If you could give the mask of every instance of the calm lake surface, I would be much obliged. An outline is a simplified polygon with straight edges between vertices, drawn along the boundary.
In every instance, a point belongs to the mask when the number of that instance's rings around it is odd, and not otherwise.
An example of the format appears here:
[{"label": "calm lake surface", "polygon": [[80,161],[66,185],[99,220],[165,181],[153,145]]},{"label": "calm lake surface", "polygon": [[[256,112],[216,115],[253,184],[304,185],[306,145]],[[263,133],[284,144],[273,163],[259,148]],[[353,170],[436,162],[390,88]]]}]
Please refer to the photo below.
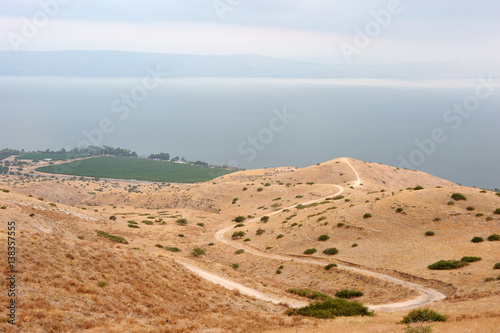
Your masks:
[{"label": "calm lake surface", "polygon": [[82,143],[91,143],[132,149],[141,155],[164,152],[214,164],[228,164],[246,168],[285,166],[302,167],[340,157],[346,157],[421,170],[464,185],[491,188],[500,187],[500,82],[496,80],[489,85],[473,80],[408,81],[361,79],[274,79],[164,78],[159,82],[144,79],[25,77],[0,77],[0,146],[27,150],[73,148]]}]

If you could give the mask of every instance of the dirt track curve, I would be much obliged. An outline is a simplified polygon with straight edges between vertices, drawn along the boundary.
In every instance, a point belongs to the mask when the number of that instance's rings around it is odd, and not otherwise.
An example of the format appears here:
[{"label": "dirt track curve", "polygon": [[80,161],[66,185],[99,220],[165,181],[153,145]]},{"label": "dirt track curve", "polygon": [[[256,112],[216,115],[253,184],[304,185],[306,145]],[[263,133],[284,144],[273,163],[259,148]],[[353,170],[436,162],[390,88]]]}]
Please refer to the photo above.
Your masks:
[{"label": "dirt track curve", "polygon": [[[446,296],[436,290],[413,283],[407,282],[391,276],[359,268],[338,264],[339,268],[352,271],[369,276],[392,282],[411,289],[416,290],[420,294],[417,298],[404,302],[379,305],[367,305],[371,310],[378,311],[390,311],[409,310],[423,306],[430,303],[444,299]],[[178,260],[178,262],[191,271],[201,277],[209,281],[231,290],[237,290],[243,294],[254,297],[261,300],[277,304],[281,303],[285,303],[292,307],[302,307],[309,303],[290,299],[269,295],[262,292],[245,286],[241,284],[208,272],[184,260]],[[235,243],[224,237],[225,233],[234,228],[232,224],[220,230],[215,235],[217,240],[237,249],[244,248],[246,253],[250,253],[254,255],[270,259],[300,262],[315,265],[325,265],[329,263],[317,260],[305,259],[283,255],[268,254],[240,244]],[[362,183],[358,173],[348,160],[344,158],[342,161],[348,164],[355,174],[357,178],[350,186],[357,187]],[[270,216],[278,214],[287,209],[292,209],[300,204],[296,204],[265,215]],[[338,185],[332,185],[338,188],[338,192],[332,195],[337,196],[344,192],[344,188]],[[326,198],[319,199],[301,203],[302,205],[306,205],[325,200]],[[260,221],[260,216],[246,222],[246,224],[253,223]]]}]

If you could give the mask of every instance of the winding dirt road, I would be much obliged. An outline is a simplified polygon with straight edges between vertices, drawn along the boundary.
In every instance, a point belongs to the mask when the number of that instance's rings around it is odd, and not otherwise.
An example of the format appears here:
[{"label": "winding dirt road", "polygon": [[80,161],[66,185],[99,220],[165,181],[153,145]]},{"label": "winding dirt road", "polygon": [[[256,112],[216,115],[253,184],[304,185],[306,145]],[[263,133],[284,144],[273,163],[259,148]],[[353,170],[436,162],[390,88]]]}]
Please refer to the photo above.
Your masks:
[{"label": "winding dirt road", "polygon": [[[420,295],[416,298],[405,302],[385,304],[381,305],[368,305],[370,310],[379,311],[390,311],[409,310],[423,306],[430,303],[444,299],[446,296],[436,290],[413,283],[407,282],[391,276],[359,268],[338,264],[339,268],[352,271],[369,276],[394,283],[418,291]],[[237,290],[246,295],[254,297],[261,300],[277,304],[281,303],[285,303],[292,307],[301,307],[307,305],[309,302],[302,302],[290,299],[272,296],[230,280],[208,272],[184,260],[176,261],[202,278],[231,290]],[[319,265],[323,266],[329,263],[329,262],[267,253],[236,243],[224,237],[225,233],[234,228],[232,224],[220,230],[215,235],[216,239],[221,242],[237,249],[244,248],[246,253],[250,253],[254,255],[270,259],[299,262],[314,265]],[[362,183],[358,173],[348,160],[344,158],[342,161],[350,166],[356,176],[356,179],[351,186],[356,187]],[[283,210],[295,208],[298,204],[290,206],[266,215],[271,216],[281,213]],[[323,201],[327,198],[321,198],[300,204],[305,205]],[[332,195],[337,196],[344,192],[344,188],[338,185],[332,185],[338,188],[338,192]],[[246,224],[253,223],[260,221],[260,216],[246,222]]]}]

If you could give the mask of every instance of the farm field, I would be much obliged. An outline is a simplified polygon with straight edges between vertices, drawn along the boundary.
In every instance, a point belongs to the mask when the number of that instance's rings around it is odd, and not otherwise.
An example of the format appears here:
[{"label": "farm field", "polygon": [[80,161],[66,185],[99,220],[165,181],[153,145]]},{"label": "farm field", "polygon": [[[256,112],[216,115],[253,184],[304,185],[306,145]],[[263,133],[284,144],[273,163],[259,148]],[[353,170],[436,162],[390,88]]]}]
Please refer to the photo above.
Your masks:
[{"label": "farm field", "polygon": [[7,158],[11,156],[12,155],[0,155],[0,161]]},{"label": "farm field", "polygon": [[232,172],[221,168],[208,168],[200,166],[194,166],[169,162],[163,162],[146,159],[127,157],[115,157],[103,156],[57,165],[53,165],[39,168],[35,171],[50,173],[91,177],[150,181],[165,182],[188,183],[204,182]]},{"label": "farm field", "polygon": [[35,162],[37,162],[44,159],[51,159],[54,161],[61,161],[74,159],[78,158],[87,157],[82,155],[66,153],[68,154],[66,154],[54,153],[35,152],[31,153],[26,153],[18,156],[16,159],[22,159],[31,160]]}]

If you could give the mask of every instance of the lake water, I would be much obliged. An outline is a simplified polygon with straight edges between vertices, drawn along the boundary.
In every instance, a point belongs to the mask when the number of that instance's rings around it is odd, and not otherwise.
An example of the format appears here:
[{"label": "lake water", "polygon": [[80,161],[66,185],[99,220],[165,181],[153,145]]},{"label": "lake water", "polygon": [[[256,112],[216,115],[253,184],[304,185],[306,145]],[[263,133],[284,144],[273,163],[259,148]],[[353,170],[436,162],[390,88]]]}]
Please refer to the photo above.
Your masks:
[{"label": "lake water", "polygon": [[[248,168],[287,166],[302,167],[340,157],[346,157],[421,170],[464,185],[488,188],[500,187],[500,86],[497,80],[489,85],[476,80],[404,81],[348,79],[226,79],[213,78],[193,79],[164,78],[161,82],[144,79],[25,77],[0,77],[0,146],[27,150],[72,148],[80,144],[91,143],[132,149],[141,154],[164,152],[214,164],[227,164]],[[456,103],[458,112],[452,111]]]}]

